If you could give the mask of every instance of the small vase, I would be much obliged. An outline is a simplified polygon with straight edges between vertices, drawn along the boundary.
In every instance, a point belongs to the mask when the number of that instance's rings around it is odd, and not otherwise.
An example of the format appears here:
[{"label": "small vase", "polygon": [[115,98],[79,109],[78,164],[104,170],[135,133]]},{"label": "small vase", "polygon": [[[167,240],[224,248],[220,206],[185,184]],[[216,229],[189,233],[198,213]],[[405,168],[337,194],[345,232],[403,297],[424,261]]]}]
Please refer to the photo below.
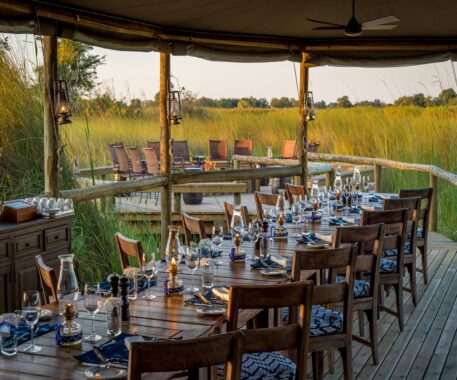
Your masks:
[{"label": "small vase", "polygon": [[59,308],[61,315],[65,309],[65,305],[69,304],[73,304],[76,308],[75,304],[79,297],[79,287],[76,275],[74,268],[74,254],[67,254],[63,255],[59,255],[60,263],[60,270],[57,287],[57,295],[59,303]]}]

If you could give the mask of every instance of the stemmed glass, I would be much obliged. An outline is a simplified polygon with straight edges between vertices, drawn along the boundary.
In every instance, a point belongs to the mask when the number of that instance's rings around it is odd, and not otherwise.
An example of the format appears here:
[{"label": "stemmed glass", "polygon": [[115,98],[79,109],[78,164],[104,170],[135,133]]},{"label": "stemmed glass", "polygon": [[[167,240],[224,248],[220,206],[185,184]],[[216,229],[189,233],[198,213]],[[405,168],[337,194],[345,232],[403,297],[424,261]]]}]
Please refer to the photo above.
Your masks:
[{"label": "stemmed glass", "polygon": [[142,297],[142,298],[151,300],[156,298],[156,296],[151,293],[151,279],[157,275],[158,269],[154,254],[152,254],[151,260],[146,262],[146,256],[145,258],[145,262],[143,263],[142,270],[145,277],[147,278],[148,282],[148,290],[147,294]]},{"label": "stemmed glass", "polygon": [[347,210],[349,209],[348,204],[349,197],[351,196],[351,186],[348,184],[347,184],[343,186],[343,196],[345,199],[345,210]]},{"label": "stemmed glass", "polygon": [[[213,248],[218,248],[222,245],[224,237],[223,234],[223,227],[220,225],[216,225],[216,223],[213,227],[212,232],[211,243],[212,241]],[[224,263],[219,259],[215,261],[216,266],[217,265],[221,265]]]},{"label": "stemmed glass", "polygon": [[367,194],[369,186],[369,180],[368,176],[364,176],[363,179],[362,185],[366,196],[366,194]]},{"label": "stemmed glass", "polygon": [[31,353],[35,353],[40,352],[42,348],[34,344],[34,327],[37,323],[40,317],[41,304],[40,297],[40,293],[37,291],[27,291],[23,293],[21,316],[24,318],[28,327],[30,327],[31,340],[31,344],[24,348],[23,350]]},{"label": "stemmed glass", "polygon": [[259,239],[260,235],[259,236],[259,231],[255,223],[250,223],[249,225],[248,234],[249,240],[254,244],[253,251],[252,259],[254,260],[256,259],[255,254],[255,245]]},{"label": "stemmed glass", "polygon": [[298,231],[298,224],[299,224],[301,220],[300,209],[298,205],[293,205],[292,208],[292,220],[295,224],[295,237],[300,237],[300,235]]},{"label": "stemmed glass", "polygon": [[191,247],[187,246],[189,247],[183,247],[185,250],[185,261],[186,265],[189,269],[191,274],[191,287],[186,289],[186,291],[192,294],[199,291],[199,288],[195,287],[194,284],[194,274],[198,267],[200,262],[200,257],[198,249],[195,247]]},{"label": "stemmed glass", "polygon": [[86,310],[90,313],[92,320],[92,329],[91,334],[85,337],[85,341],[86,340],[90,342],[95,342],[101,340],[102,336],[95,334],[95,328],[94,324],[95,316],[99,311],[101,307],[101,302],[100,288],[98,283],[86,283],[84,290],[84,306]]}]

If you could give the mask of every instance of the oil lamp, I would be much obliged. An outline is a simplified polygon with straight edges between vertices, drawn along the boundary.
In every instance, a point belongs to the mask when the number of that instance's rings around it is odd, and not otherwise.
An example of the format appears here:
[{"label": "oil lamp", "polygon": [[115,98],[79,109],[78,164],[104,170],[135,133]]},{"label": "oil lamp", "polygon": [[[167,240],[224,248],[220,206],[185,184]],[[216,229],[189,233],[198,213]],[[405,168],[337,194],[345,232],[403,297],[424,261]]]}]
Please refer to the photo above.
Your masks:
[{"label": "oil lamp", "polygon": [[72,123],[71,116],[72,116],[71,109],[69,104],[67,86],[66,81],[62,79],[55,81],[54,91],[55,97],[55,115],[58,126],[59,125]]},{"label": "oil lamp", "polygon": [[313,95],[311,91],[307,91],[305,95],[305,117],[306,121],[313,121],[316,119],[315,112],[315,107],[313,97]]},{"label": "oil lamp", "polygon": [[[179,86],[179,83],[176,77],[170,76],[169,103],[169,117],[171,125],[177,125],[181,124],[182,115],[181,98],[181,90]],[[175,79],[177,83],[177,90],[172,90],[173,86],[171,82],[171,78]]]}]

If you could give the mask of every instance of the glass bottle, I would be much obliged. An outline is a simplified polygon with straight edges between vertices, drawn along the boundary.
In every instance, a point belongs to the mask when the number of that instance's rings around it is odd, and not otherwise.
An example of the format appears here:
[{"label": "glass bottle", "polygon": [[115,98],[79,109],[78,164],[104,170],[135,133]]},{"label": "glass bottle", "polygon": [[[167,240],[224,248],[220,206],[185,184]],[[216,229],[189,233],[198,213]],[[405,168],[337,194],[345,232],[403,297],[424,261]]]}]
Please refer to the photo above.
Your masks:
[{"label": "glass bottle", "polygon": [[335,192],[338,191],[341,193],[342,189],[343,183],[341,176],[341,167],[342,166],[338,165],[337,170],[335,176],[334,184],[333,184]]},{"label": "glass bottle", "polygon": [[57,287],[57,295],[59,303],[59,309],[61,314],[62,314],[67,304],[75,304],[79,297],[79,287],[76,275],[74,268],[74,254],[66,254],[64,255],[59,255],[60,263],[60,270]]},{"label": "glass bottle", "polygon": [[278,196],[278,198],[276,204],[276,211],[278,215],[284,213],[285,205],[285,200],[284,191],[281,191]]},{"label": "glass bottle", "polygon": [[233,212],[230,225],[230,231],[233,237],[236,233],[240,234],[243,230],[244,224],[243,218],[240,210],[234,208]]},{"label": "glass bottle", "polygon": [[320,191],[319,189],[318,182],[315,178],[312,183],[311,194],[313,200],[317,200],[318,202],[319,198]]},{"label": "glass bottle", "polygon": [[56,338],[56,342],[58,345],[67,346],[73,345],[80,344],[82,339],[82,329],[80,323],[76,322],[77,312],[73,304],[70,303],[65,305],[65,309],[63,314],[64,320],[58,327]]},{"label": "glass bottle", "polygon": [[179,263],[181,262],[181,246],[179,238],[179,226],[171,225],[167,228],[169,228],[169,234],[167,242],[165,251],[166,259],[168,266],[170,265],[172,257],[175,257],[176,262]]}]

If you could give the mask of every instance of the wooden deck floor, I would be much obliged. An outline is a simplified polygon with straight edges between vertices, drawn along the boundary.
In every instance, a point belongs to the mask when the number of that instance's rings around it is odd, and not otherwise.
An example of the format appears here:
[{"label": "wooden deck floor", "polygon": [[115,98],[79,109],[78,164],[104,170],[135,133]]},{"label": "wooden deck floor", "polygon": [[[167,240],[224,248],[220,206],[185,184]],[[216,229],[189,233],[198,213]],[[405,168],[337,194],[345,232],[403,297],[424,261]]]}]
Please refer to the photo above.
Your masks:
[{"label": "wooden deck floor", "polygon": [[[380,361],[378,366],[373,365],[369,348],[353,342],[353,361],[354,379],[409,379],[413,380],[424,379],[434,379],[453,380],[457,378],[457,243],[450,240],[439,234],[432,233],[429,244],[429,284],[425,285],[421,276],[418,272],[418,304],[414,309],[409,292],[405,294],[404,300],[405,322],[404,331],[400,333],[397,321],[393,316],[382,312],[378,325],[379,333],[378,338]],[[335,353],[335,374],[326,374],[325,379],[342,379],[341,359]],[[385,301],[390,307],[394,304],[395,299],[393,294]],[[354,331],[358,331],[354,325]]]}]

